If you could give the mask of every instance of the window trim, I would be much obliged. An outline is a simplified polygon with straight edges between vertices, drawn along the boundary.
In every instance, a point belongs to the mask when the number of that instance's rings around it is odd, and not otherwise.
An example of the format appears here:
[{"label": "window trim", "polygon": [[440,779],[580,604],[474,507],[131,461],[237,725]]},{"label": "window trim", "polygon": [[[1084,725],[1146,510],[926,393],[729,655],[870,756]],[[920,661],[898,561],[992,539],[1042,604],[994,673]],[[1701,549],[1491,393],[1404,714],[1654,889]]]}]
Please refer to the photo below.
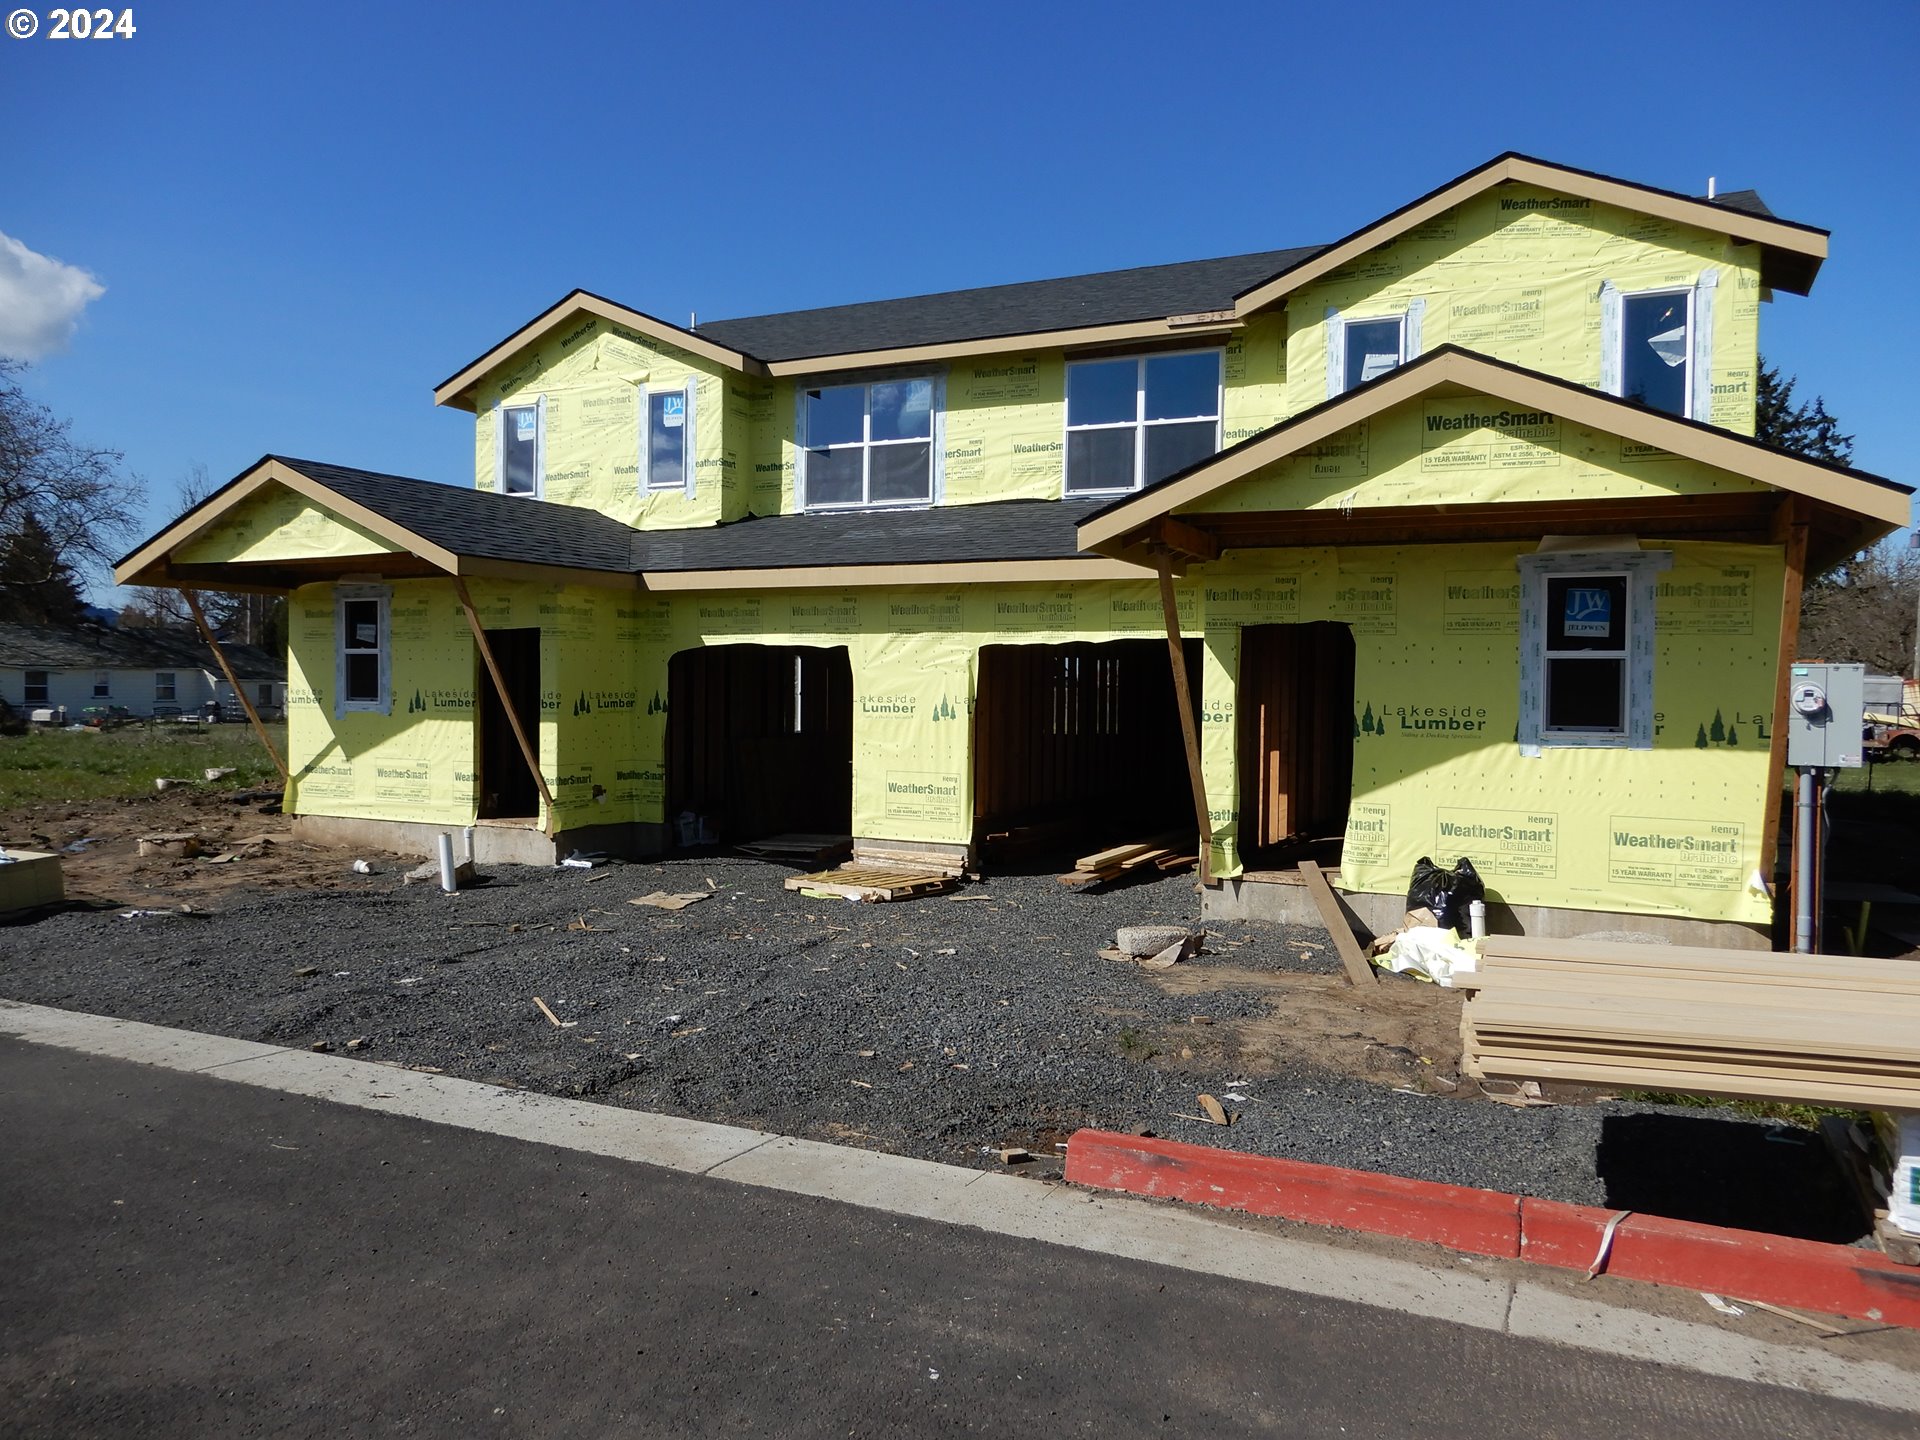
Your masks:
[{"label": "window trim", "polygon": [[1326,332],[1327,398],[1332,399],[1360,386],[1346,386],[1346,330],[1349,325],[1396,320],[1400,321],[1400,359],[1395,369],[1405,365],[1422,355],[1425,297],[1414,297],[1401,308],[1380,313],[1346,314],[1331,306],[1326,308],[1324,320]]},{"label": "window trim", "polygon": [[[1210,417],[1202,416],[1179,417],[1156,420],[1145,419],[1145,382],[1147,361],[1158,359],[1209,354],[1216,359],[1217,375],[1213,421],[1215,426],[1213,448],[1216,455],[1221,449],[1224,430],[1225,346],[1201,346],[1111,355],[1092,355],[1066,359],[1063,372],[1061,473],[1063,498],[1074,499],[1134,494],[1145,488],[1146,428],[1196,424]],[[1132,360],[1135,364],[1135,412],[1133,420],[1075,425],[1070,417],[1071,370],[1080,366],[1107,364]],[[1123,487],[1072,488],[1070,484],[1070,444],[1074,432],[1132,429],[1135,434],[1133,483]]]},{"label": "window trim", "polygon": [[[1656,576],[1672,567],[1672,551],[1631,549],[1540,552],[1515,558],[1521,577],[1519,644],[1520,695],[1516,738],[1523,756],[1538,758],[1547,749],[1610,748],[1649,750],[1653,748],[1653,700],[1656,630]],[[1546,579],[1553,578],[1622,576],[1626,579],[1628,632],[1623,665],[1623,729],[1616,731],[1549,730],[1545,724],[1547,640]],[[1594,651],[1568,653],[1592,656]]]},{"label": "window trim", "polygon": [[1716,267],[1707,267],[1689,284],[1654,285],[1643,289],[1622,290],[1610,278],[1601,284],[1601,392],[1625,399],[1625,354],[1624,301],[1654,295],[1683,294],[1687,295],[1687,376],[1683,391],[1685,403],[1681,418],[1710,420],[1712,408],[1712,384],[1713,314],[1717,298],[1719,273]]},{"label": "window trim", "polygon": [[91,697],[96,700],[112,700],[112,672],[108,670],[95,670],[93,674]]},{"label": "window trim", "polygon": [[[945,403],[943,376],[919,371],[905,373],[831,380],[800,380],[795,388],[798,477],[797,484],[801,511],[828,513],[867,510],[898,510],[928,508],[938,503],[942,495]],[[808,457],[813,451],[807,433],[807,392],[857,388],[863,391],[862,438],[858,441],[818,447],[829,451],[850,449],[857,444],[862,452],[862,499],[855,501],[814,501],[810,494]],[[876,441],[872,439],[871,390],[876,385],[911,383],[924,381],[930,388],[929,436],[923,440],[918,437]],[[871,500],[871,456],[874,446],[893,446],[926,444],[929,448],[927,498]]]},{"label": "window trim", "polygon": [[[51,680],[53,671],[43,670],[23,670],[23,705],[49,706],[51,702]],[[41,692],[37,701],[32,692],[37,689]],[[38,683],[33,679],[36,675],[40,677]]]},{"label": "window trim", "polygon": [[[392,591],[389,585],[337,585],[335,589],[335,700],[333,711],[336,718],[353,713],[391,714],[392,699],[390,613]],[[348,603],[353,601],[374,601],[378,607],[378,697],[372,701],[348,700],[346,681],[346,612]]]},{"label": "window trim", "polygon": [[[546,449],[545,396],[543,392],[530,401],[500,401],[496,407],[495,464],[495,488],[498,493],[516,498],[543,500],[545,493]],[[529,491],[509,491],[506,480],[506,442],[507,412],[532,408],[536,416],[536,426],[533,488]]]},{"label": "window trim", "polygon": [[[696,445],[695,411],[696,379],[690,375],[680,386],[638,387],[639,419],[638,432],[638,488],[641,495],[666,495],[678,492],[690,499],[695,495]],[[674,484],[656,485],[652,480],[651,447],[653,432],[651,400],[654,396],[680,394],[684,400],[682,462],[682,475]]]},{"label": "window trim", "polygon": [[158,704],[163,703],[177,703],[178,679],[178,672],[155,671],[154,675],[155,687],[154,702]]}]

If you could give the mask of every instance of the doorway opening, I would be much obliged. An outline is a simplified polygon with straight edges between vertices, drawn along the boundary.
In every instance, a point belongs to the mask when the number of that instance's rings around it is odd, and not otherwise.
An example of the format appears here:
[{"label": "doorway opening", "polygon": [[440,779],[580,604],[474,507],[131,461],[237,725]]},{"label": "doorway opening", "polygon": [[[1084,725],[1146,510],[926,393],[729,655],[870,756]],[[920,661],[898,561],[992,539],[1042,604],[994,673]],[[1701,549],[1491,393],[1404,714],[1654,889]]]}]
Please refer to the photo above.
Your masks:
[{"label": "doorway opening", "polygon": [[722,841],[737,845],[777,835],[848,836],[851,828],[853,721],[851,667],[847,647],[793,647],[729,644],[679,652],[669,662],[667,745],[667,809],[669,824],[678,824],[682,844]]},{"label": "doorway opening", "polygon": [[1355,642],[1347,624],[1324,622],[1248,626],[1242,629],[1237,696],[1240,846],[1246,868],[1287,868],[1306,858],[1326,866],[1338,863],[1352,791]]},{"label": "doorway opening", "polygon": [[[1054,645],[992,645],[981,647],[974,721],[974,838],[980,854],[1004,864],[1026,854],[1038,862],[1093,848],[1194,828],[1193,803],[1167,645],[1163,638]],[[1194,639],[1183,646],[1191,694],[1198,696],[1202,644]]]},{"label": "doorway opening", "polygon": [[[476,652],[478,813],[480,819],[536,819],[539,814],[539,791],[517,741],[502,698],[484,664]],[[541,691],[540,628],[490,629],[484,632],[522,727],[532,744],[538,745]]]}]

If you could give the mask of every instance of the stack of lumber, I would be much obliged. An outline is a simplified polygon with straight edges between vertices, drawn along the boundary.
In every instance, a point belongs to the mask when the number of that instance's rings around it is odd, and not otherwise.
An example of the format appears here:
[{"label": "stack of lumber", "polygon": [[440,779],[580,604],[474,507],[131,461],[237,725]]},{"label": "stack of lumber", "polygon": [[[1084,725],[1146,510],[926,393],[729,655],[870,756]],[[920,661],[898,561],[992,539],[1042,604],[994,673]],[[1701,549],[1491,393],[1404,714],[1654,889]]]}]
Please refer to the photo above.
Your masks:
[{"label": "stack of lumber", "polygon": [[959,883],[956,876],[936,872],[865,865],[855,863],[833,870],[791,877],[785,883],[784,889],[835,896],[861,902],[874,903],[911,899],[953,889]]},{"label": "stack of lumber", "polygon": [[1920,962],[1492,936],[1482,942],[1479,972],[1455,976],[1456,987],[1472,987],[1463,1013],[1464,1069],[1474,1077],[1583,1083],[1609,1087],[1881,1109],[1920,1110]]},{"label": "stack of lumber", "polygon": [[1128,873],[1150,868],[1159,873],[1171,873],[1197,864],[1192,833],[1172,832],[1147,840],[1113,847],[1076,860],[1073,871],[1058,877],[1061,884],[1077,889],[1093,888]]},{"label": "stack of lumber", "polygon": [[847,854],[852,848],[852,836],[803,833],[783,833],[735,846],[738,852],[765,859],[814,864],[824,863]]}]

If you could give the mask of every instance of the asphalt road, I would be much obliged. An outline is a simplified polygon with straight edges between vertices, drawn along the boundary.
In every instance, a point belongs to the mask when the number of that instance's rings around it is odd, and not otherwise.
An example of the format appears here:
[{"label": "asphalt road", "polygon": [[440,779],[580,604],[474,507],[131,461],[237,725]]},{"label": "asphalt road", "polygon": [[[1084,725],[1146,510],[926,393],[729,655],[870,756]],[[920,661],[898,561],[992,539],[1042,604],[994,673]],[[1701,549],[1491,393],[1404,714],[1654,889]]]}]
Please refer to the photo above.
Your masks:
[{"label": "asphalt road", "polygon": [[889,1435],[936,1433],[1443,1436],[1910,1436],[1913,1417],[1416,1319],[1387,1311],[687,1175],[115,1061],[0,1039],[0,1436],[463,1436],[696,1434]]}]

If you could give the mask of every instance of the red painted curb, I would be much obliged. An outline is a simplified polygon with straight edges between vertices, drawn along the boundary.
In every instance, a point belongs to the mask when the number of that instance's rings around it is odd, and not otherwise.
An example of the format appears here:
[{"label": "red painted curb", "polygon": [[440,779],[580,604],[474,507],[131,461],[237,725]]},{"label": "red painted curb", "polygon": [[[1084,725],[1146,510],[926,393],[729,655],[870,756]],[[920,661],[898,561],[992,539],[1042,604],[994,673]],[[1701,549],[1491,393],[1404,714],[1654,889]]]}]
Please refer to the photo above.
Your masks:
[{"label": "red painted curb", "polygon": [[[1613,1211],[1168,1141],[1083,1130],[1069,1138],[1065,1176],[1074,1183],[1433,1243],[1469,1253],[1512,1258],[1584,1272],[1593,1264]],[[1898,1265],[1877,1253],[1843,1246],[1635,1214],[1618,1225],[1601,1273],[1920,1329],[1920,1269]]]},{"label": "red painted curb", "polygon": [[1519,1203],[1515,1196],[1173,1142],[1083,1130],[1069,1138],[1065,1177],[1071,1182],[1410,1239],[1434,1241],[1468,1253],[1511,1258],[1519,1256]]}]

